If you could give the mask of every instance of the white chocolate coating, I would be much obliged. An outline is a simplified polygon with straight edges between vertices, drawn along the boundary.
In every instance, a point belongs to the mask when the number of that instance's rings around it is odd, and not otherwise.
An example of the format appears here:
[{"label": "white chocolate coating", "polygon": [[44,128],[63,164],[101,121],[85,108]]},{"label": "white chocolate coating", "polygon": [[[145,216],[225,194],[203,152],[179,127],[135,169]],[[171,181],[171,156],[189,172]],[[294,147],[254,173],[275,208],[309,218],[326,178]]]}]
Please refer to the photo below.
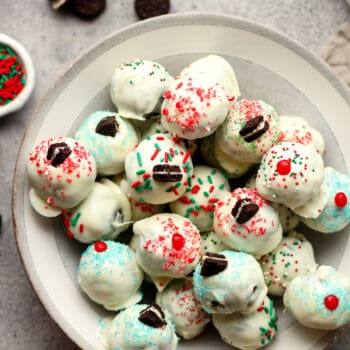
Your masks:
[{"label": "white chocolate coating", "polygon": [[[190,152],[184,148],[181,144],[174,142],[170,134],[157,134],[148,137],[139,144],[135,151],[128,155],[125,162],[125,169],[127,181],[130,187],[130,196],[142,202],[147,202],[153,204],[164,204],[175,200],[181,196],[185,191],[188,185],[188,181],[192,175],[193,167]],[[159,174],[159,168],[165,169]],[[165,170],[170,168],[176,170]]]},{"label": "white chocolate coating", "polygon": [[210,313],[231,314],[235,312],[248,313],[254,312],[257,307],[262,303],[267,293],[267,288],[265,284],[263,274],[259,264],[251,255],[243,252],[227,251],[222,251],[218,253],[224,255],[228,262],[226,268],[222,271],[216,274],[209,276],[203,276],[201,271],[202,264],[197,265],[193,276],[194,290],[199,300],[206,312]]},{"label": "white chocolate coating", "polygon": [[188,218],[196,226],[200,232],[205,232],[212,229],[214,207],[221,197],[230,192],[230,186],[225,176],[216,169],[214,168],[202,165],[199,165],[194,167],[191,183],[187,188],[184,194],[177,200],[170,203],[170,208],[172,212]]},{"label": "white chocolate coating", "polygon": [[167,314],[165,314],[165,319],[166,325],[156,328],[148,325],[140,321],[140,313],[149,307],[149,305],[139,304],[131,307],[119,313],[113,320],[109,329],[108,344],[107,350],[137,350],[141,349],[150,350],[176,350],[178,341],[173,324],[171,322]]},{"label": "white chocolate coating", "polygon": [[196,75],[204,77],[210,77],[213,81],[221,83],[224,87],[226,91],[228,98],[232,101],[237,99],[240,95],[240,91],[237,79],[234,71],[232,67],[223,57],[216,55],[208,55],[193,62],[180,72],[178,77],[185,75],[191,76]]},{"label": "white chocolate coating", "polygon": [[[280,222],[282,226],[282,229],[284,233],[294,230],[295,227],[299,224],[300,220],[299,216],[289,208],[281,204],[277,203],[270,202],[269,204],[277,210],[279,217]],[[245,183],[245,187],[249,188],[256,189],[256,174],[248,178],[248,179]]]},{"label": "white chocolate coating", "polygon": [[139,291],[143,278],[143,273],[136,263],[135,253],[126,245],[112,241],[98,241],[89,246],[83,253],[80,260],[78,268],[78,283],[85,293],[95,302],[102,305],[109,310],[119,310],[135,304],[141,300],[143,294]]},{"label": "white chocolate coating", "polygon": [[289,284],[283,298],[284,304],[288,311],[302,324],[307,327],[328,330],[339,328],[350,321],[350,282],[347,277],[339,273],[332,266],[320,266],[316,271],[296,277]]},{"label": "white chocolate coating", "polygon": [[292,279],[300,275],[315,271],[317,267],[311,243],[301,234],[294,231],[290,231],[287,236],[284,236],[278,246],[268,254],[261,257],[259,261],[264,274],[265,282],[268,287],[268,294],[272,295],[281,296]]},{"label": "white chocolate coating", "polygon": [[127,198],[116,184],[107,179],[102,179],[100,182],[96,182],[88,196],[75,208],[68,210],[63,210],[62,217],[67,235],[83,243],[90,243],[100,239],[107,240],[114,240],[119,234],[127,229],[130,223],[131,217],[131,211],[129,202]]},{"label": "white chocolate coating", "polygon": [[282,204],[292,209],[301,205],[307,201],[314,193],[318,192],[324,177],[324,165],[322,157],[311,147],[298,143],[282,142],[275,145],[264,155],[258,171],[256,183],[257,189],[261,196],[270,201]]},{"label": "white chocolate coating", "polygon": [[208,252],[217,253],[224,250],[230,250],[230,248],[222,242],[221,238],[213,231],[202,233],[201,234],[201,251],[203,256],[206,252]]},{"label": "white chocolate coating", "polygon": [[238,177],[246,173],[251,166],[251,164],[238,161],[234,159],[229,155],[222,151],[218,145],[215,140],[215,134],[210,136],[203,139],[200,145],[200,154],[202,159],[208,164],[219,169],[223,169],[229,178],[233,178]]},{"label": "white chocolate coating", "polygon": [[[53,137],[42,141],[34,147],[29,156],[29,160],[27,166],[27,173],[30,184],[40,197],[50,206],[61,208],[71,208],[76,206],[90,193],[96,177],[96,165],[95,160],[82,144],[72,138],[64,137]],[[67,158],[61,163],[54,167],[52,163],[60,156],[63,146],[57,148],[51,152],[52,159],[47,158],[49,150],[52,150],[53,144],[64,144],[71,152]]]},{"label": "white chocolate coating", "polygon": [[[325,167],[325,178],[322,185],[326,194],[326,202],[323,206],[320,214],[315,218],[310,218],[308,219],[302,218],[303,223],[314,230],[324,233],[330,233],[340,231],[350,223],[350,205],[349,201],[350,197],[350,179],[349,175],[341,173],[330,167]],[[342,204],[342,206],[337,205],[336,197],[341,193],[346,198],[346,202]]]},{"label": "white chocolate coating", "polygon": [[223,340],[227,343],[241,350],[252,350],[259,349],[270,343],[278,331],[277,316],[273,301],[266,297],[263,302],[254,312],[247,314],[243,314],[238,312],[231,314],[213,314],[213,323],[215,327],[219,332]]},{"label": "white chocolate coating", "polygon": [[[221,150],[240,162],[251,163],[259,163],[265,152],[269,150],[272,145],[277,141],[278,133],[279,118],[274,108],[263,101],[259,100],[243,99],[231,105],[229,115],[219,128],[216,134],[216,141]],[[249,130],[242,134],[244,126],[261,117],[260,123]]]},{"label": "white chocolate coating", "polygon": [[[99,175],[112,175],[120,173],[124,170],[124,162],[127,155],[134,150],[139,141],[137,133],[130,121],[124,119],[117,113],[106,111],[99,111],[90,115],[82,124],[75,134],[75,138],[84,145],[95,158]],[[116,132],[114,136],[102,134],[98,130],[99,123],[109,117],[110,118],[114,118],[116,127]]]},{"label": "white chocolate coating", "polygon": [[221,83],[214,81],[207,76],[191,75],[180,75],[180,78],[176,79],[170,89],[164,93],[164,100],[162,106],[162,121],[163,125],[170,133],[186,139],[193,139],[202,138],[211,135],[225,119],[229,111],[229,101],[227,97],[225,89]]},{"label": "white chocolate coating", "polygon": [[174,80],[163,66],[155,62],[139,59],[135,59],[116,68],[112,77],[110,91],[112,101],[117,108],[120,115],[126,118],[144,120],[146,115],[155,112],[159,112],[159,107],[163,92],[168,90]]},{"label": "white chocolate coating", "polygon": [[313,128],[308,124],[306,120],[300,117],[284,116],[280,116],[278,142],[286,142],[284,141],[301,143],[312,147],[321,155],[323,155],[325,146],[323,138],[321,134],[317,130]]},{"label": "white chocolate coating", "polygon": [[149,218],[138,221],[134,224],[133,229],[134,233],[139,236],[139,240],[136,250],[136,254],[138,263],[154,282],[158,290],[161,291],[171,279],[184,277],[193,271],[201,256],[201,238],[198,230],[189,220],[178,215],[165,213],[155,215]]},{"label": "white chocolate coating", "polygon": [[[213,226],[215,232],[225,244],[233,249],[240,251],[244,251],[259,257],[269,252],[276,247],[282,238],[282,230],[277,211],[257,193],[256,189],[238,188],[223,198],[215,205]],[[234,208],[239,205],[240,201],[249,200],[257,209],[257,213],[242,223],[240,223],[238,218],[233,215]],[[238,211],[243,214],[242,206]]]},{"label": "white chocolate coating", "polygon": [[161,292],[158,292],[156,296],[156,303],[169,313],[169,316],[175,326],[176,333],[185,339],[191,339],[200,335],[204,330],[207,324],[210,322],[211,318],[204,310],[196,297],[193,287],[193,283],[191,278],[187,278],[183,279],[178,279],[171,281],[169,285]]}]

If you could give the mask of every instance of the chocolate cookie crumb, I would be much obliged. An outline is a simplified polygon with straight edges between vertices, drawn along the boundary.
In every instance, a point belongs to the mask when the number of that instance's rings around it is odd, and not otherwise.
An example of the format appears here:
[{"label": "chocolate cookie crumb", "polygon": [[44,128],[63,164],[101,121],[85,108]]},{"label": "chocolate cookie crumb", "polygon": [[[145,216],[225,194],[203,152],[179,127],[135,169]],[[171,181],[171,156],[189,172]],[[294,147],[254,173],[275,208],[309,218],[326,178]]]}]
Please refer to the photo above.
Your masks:
[{"label": "chocolate cookie crumb", "polygon": [[170,0],[135,0],[135,10],[138,16],[141,20],[169,13],[170,7]]},{"label": "chocolate cookie crumb", "polygon": [[246,142],[251,142],[255,140],[262,135],[269,129],[269,125],[267,121],[265,121],[263,116],[259,115],[249,120],[243,127],[240,131],[239,133],[243,138]]},{"label": "chocolate cookie crumb", "polygon": [[108,116],[100,120],[95,129],[95,132],[102,135],[114,137],[117,134],[119,125],[118,124],[114,116]]},{"label": "chocolate cookie crumb", "polygon": [[106,6],[106,0],[74,0],[73,6],[73,10],[76,15],[81,18],[86,19],[92,19],[98,16],[105,10]]},{"label": "chocolate cookie crumb", "polygon": [[226,255],[213,253],[207,252],[202,258],[202,265],[200,274],[204,277],[207,277],[215,275],[221,272],[227,268],[228,262],[225,256]]},{"label": "chocolate cookie crumb", "polygon": [[241,199],[237,201],[231,212],[232,216],[234,216],[238,224],[243,224],[249,220],[258,212],[259,208],[260,207],[251,200],[252,199],[246,198],[245,199]]},{"label": "chocolate cookie crumb", "polygon": [[152,305],[141,311],[139,317],[139,321],[151,327],[156,328],[160,328],[166,325],[167,324],[165,320],[164,321],[165,316],[162,310],[159,305],[155,304]]},{"label": "chocolate cookie crumb", "polygon": [[178,165],[160,164],[158,164],[153,167],[152,172],[153,170],[153,176],[152,176],[155,181],[164,182],[177,182],[182,180],[183,175],[181,169]]},{"label": "chocolate cookie crumb", "polygon": [[59,142],[61,143],[55,143],[51,144],[48,150],[46,159],[51,161],[51,166],[56,167],[61,164],[68,158],[72,151],[71,150],[67,144],[63,142]]}]

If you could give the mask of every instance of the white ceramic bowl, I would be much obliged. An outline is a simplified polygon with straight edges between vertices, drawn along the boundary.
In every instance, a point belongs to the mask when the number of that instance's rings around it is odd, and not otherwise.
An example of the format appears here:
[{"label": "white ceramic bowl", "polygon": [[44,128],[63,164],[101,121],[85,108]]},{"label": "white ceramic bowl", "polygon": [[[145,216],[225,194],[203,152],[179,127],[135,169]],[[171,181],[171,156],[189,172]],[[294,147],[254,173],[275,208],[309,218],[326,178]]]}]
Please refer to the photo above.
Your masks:
[{"label": "white ceramic bowl", "polygon": [[0,43],[5,45],[11,48],[18,56],[22,62],[25,72],[26,83],[22,90],[18,95],[13,101],[6,105],[0,106],[0,117],[4,116],[11,113],[18,111],[26,103],[33,91],[35,84],[35,76],[33,64],[29,54],[25,48],[16,40],[4,34],[0,33]]},{"label": "white ceramic bowl", "polygon": [[[84,247],[66,237],[57,221],[40,217],[31,209],[28,199],[29,186],[26,176],[26,165],[28,154],[35,143],[50,136],[72,135],[78,124],[93,110],[113,108],[109,96],[109,84],[114,68],[124,62],[137,57],[158,61],[168,67],[173,75],[187,64],[197,58],[210,53],[222,54],[235,68],[243,96],[262,99],[275,106],[279,114],[302,115],[325,136],[327,148],[325,163],[345,173],[350,162],[349,136],[350,124],[349,93],[327,66],[306,50],[284,36],[263,27],[243,20],[219,15],[201,14],[180,14],[162,17],[139,23],[117,33],[93,48],[64,73],[50,90],[30,120],[18,157],[14,181],[14,195],[13,208],[15,232],[20,253],[32,285],[50,315],[75,343],[85,349],[101,349],[97,334],[99,318],[106,315],[101,308],[93,304],[83,295],[76,282],[76,271],[80,253]],[[300,349],[321,348],[333,340],[335,334],[308,329],[294,323],[293,319],[285,313],[279,312],[280,332],[269,349]],[[350,247],[347,229],[342,232],[329,236],[310,232],[308,236],[314,243],[318,263],[331,265],[350,278]],[[209,330],[200,339],[181,343],[179,349],[225,349],[230,348],[221,341],[215,331]]]}]

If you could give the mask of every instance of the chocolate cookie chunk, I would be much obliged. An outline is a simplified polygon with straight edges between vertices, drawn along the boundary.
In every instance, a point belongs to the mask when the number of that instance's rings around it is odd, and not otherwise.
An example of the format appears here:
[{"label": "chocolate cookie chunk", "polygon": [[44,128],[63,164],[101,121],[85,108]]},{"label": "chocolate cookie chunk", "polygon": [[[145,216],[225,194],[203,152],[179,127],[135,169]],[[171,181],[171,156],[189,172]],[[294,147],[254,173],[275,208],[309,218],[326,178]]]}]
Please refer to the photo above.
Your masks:
[{"label": "chocolate cookie chunk", "polygon": [[119,126],[114,116],[108,116],[104,118],[97,124],[95,131],[97,133],[105,136],[109,136],[114,137],[118,131],[118,128]]},{"label": "chocolate cookie chunk", "polygon": [[164,182],[177,182],[182,180],[183,175],[180,167],[177,165],[162,164],[158,164],[153,167],[152,172],[153,170],[153,178],[155,181]]},{"label": "chocolate cookie chunk", "polygon": [[165,316],[159,305],[155,304],[154,304],[141,311],[139,317],[139,321],[151,327],[156,328],[160,328],[166,325]]},{"label": "chocolate cookie chunk", "polygon": [[135,0],[135,10],[138,16],[141,20],[156,16],[163,15],[168,13],[170,8],[170,0]]},{"label": "chocolate cookie chunk", "polygon": [[201,272],[200,272],[202,276],[207,277],[215,275],[221,272],[227,268],[228,262],[225,256],[226,255],[207,252],[202,258],[202,263]]},{"label": "chocolate cookie chunk", "polygon": [[243,138],[246,142],[251,142],[253,141],[262,135],[269,129],[269,125],[267,121],[265,121],[263,116],[260,115],[253,118],[248,121],[243,127],[240,131],[239,133]]},{"label": "chocolate cookie chunk", "polygon": [[68,158],[72,151],[71,150],[67,144],[63,142],[59,142],[61,143],[55,143],[51,144],[48,150],[46,158],[51,161],[51,166],[56,167],[61,164]]},{"label": "chocolate cookie chunk", "polygon": [[73,7],[73,10],[77,16],[82,18],[85,19],[92,19],[98,16],[105,10],[106,4],[106,0],[74,0],[72,7]]},{"label": "chocolate cookie chunk", "polygon": [[250,199],[248,198],[244,198],[246,199],[241,199],[237,201],[231,212],[232,216],[234,216],[238,224],[243,224],[253,217],[258,211],[260,207],[256,204]]},{"label": "chocolate cookie chunk", "polygon": [[74,0],[49,0],[52,8],[55,10],[57,10],[61,8],[67,8],[72,5],[73,1]]}]

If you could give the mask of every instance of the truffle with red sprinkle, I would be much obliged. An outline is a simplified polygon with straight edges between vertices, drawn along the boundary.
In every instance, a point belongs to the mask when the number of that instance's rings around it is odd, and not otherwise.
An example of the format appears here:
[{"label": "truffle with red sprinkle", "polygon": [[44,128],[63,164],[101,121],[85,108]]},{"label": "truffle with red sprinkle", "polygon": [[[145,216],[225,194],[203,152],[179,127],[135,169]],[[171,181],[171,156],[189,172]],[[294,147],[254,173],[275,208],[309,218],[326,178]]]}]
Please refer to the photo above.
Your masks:
[{"label": "truffle with red sprinkle", "polygon": [[330,266],[320,266],[316,271],[301,275],[293,279],[288,286],[284,296],[284,304],[287,310],[295,317],[297,321],[307,327],[326,330],[330,330],[338,328],[350,322],[350,282],[348,278],[340,273]]},{"label": "truffle with red sprinkle", "polygon": [[237,188],[237,189],[223,197],[217,202],[214,211],[214,219],[213,226],[215,232],[226,245],[233,249],[240,251],[242,250],[258,257],[267,253],[274,249],[282,239],[282,228],[279,219],[278,212],[253,189],[243,188]]},{"label": "truffle with red sprinkle", "polygon": [[177,279],[170,282],[170,283],[162,292],[158,292],[156,296],[156,303],[168,312],[171,319],[175,325],[176,333],[185,339],[191,339],[200,335],[205,329],[206,325],[210,322],[211,318],[209,314],[206,313],[195,294],[192,279],[190,278],[183,279]]},{"label": "truffle with red sprinkle", "polygon": [[136,251],[137,261],[142,268],[151,278],[160,292],[172,279],[184,277],[193,271],[201,256],[201,239],[198,229],[187,219],[175,214],[170,214],[164,213],[155,215],[149,218],[138,221],[134,224],[133,229],[134,233],[138,236]]},{"label": "truffle with red sprinkle", "polygon": [[261,196],[270,201],[282,204],[292,209],[302,205],[310,198],[319,191],[321,185],[324,177],[324,165],[323,160],[319,153],[313,148],[300,143],[286,142],[281,142],[274,145],[263,157],[257,174],[256,187]]},{"label": "truffle with red sprinkle", "polygon": [[154,204],[164,204],[175,200],[182,196],[186,189],[190,184],[193,171],[193,166],[190,151],[183,147],[181,140],[173,137],[169,134],[156,134],[151,136],[147,136],[138,146],[134,151],[127,156],[125,163],[126,180],[130,188],[130,196],[139,201]]},{"label": "truffle with red sprinkle", "polygon": [[34,147],[29,156],[29,160],[27,166],[27,172],[29,181],[32,188],[35,193],[30,197],[32,206],[41,214],[45,216],[54,216],[52,212],[59,216],[61,209],[71,208],[76,206],[88,195],[92,188],[96,177],[96,163],[93,157],[82,144],[72,138],[64,137],[53,137],[42,141]]}]

